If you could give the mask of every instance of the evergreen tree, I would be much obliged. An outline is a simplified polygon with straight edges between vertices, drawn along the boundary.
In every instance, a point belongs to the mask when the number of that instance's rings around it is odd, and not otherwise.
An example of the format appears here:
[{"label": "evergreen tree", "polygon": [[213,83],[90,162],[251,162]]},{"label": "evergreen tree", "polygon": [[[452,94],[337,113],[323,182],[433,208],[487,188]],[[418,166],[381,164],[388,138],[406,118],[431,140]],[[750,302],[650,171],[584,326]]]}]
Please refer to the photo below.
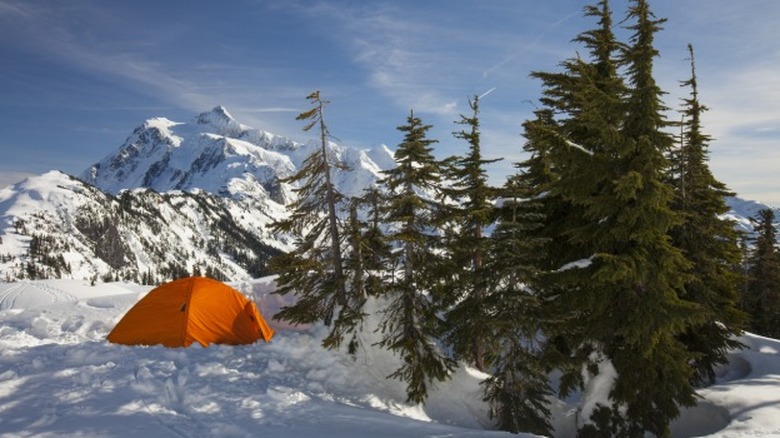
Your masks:
[{"label": "evergreen tree", "polygon": [[[555,74],[535,74],[545,85],[544,105],[559,114],[546,140],[556,177],[548,192],[560,198],[559,217],[547,221],[545,235],[558,236],[551,248],[549,285],[546,289],[547,303],[563,321],[549,334],[561,357],[569,357],[571,362],[564,362],[564,390],[582,380],[575,374],[577,361],[592,373],[604,369],[592,361],[602,360],[618,372],[608,397],[590,419],[584,419],[581,436],[640,436],[647,432],[667,437],[669,422],[679,414],[679,407],[695,404],[689,362],[693,357],[678,337],[697,320],[697,305],[682,298],[689,266],[682,253],[670,243],[669,231],[679,220],[670,207],[672,192],[663,179],[668,167],[665,154],[671,146],[671,138],[661,130],[666,127],[660,90],[653,77],[653,37],[664,20],[655,20],[644,0],[632,0],[627,21],[635,20],[629,45],[617,44],[611,29],[611,14],[608,1],[602,0],[596,6],[586,7],[585,14],[599,19],[599,29],[583,33],[577,40],[590,49],[590,60],[576,58],[563,63],[564,72]],[[625,68],[625,80],[616,74],[619,61]]]},{"label": "evergreen tree", "polygon": [[722,217],[730,210],[725,201],[725,196],[734,196],[724,184],[715,179],[707,165],[709,136],[702,132],[701,113],[707,109],[699,101],[693,49],[690,44],[691,78],[681,83],[690,89],[690,96],[683,100],[683,132],[678,153],[672,156],[672,169],[677,169],[672,179],[676,195],[673,205],[683,222],[672,230],[675,245],[683,251],[686,257],[692,264],[692,271],[685,288],[684,298],[698,303],[706,316],[703,322],[689,327],[681,338],[689,350],[695,354],[696,379],[700,382],[714,382],[716,366],[727,363],[729,350],[741,346],[732,338],[740,333],[745,318],[739,307],[740,275],[738,271],[741,257],[738,241],[739,237],[732,221]]},{"label": "evergreen tree", "polygon": [[431,145],[437,141],[426,138],[426,133],[432,126],[426,125],[412,112],[407,119],[407,124],[396,128],[405,135],[395,154],[397,167],[386,172],[386,177],[381,181],[388,192],[384,207],[384,221],[390,230],[386,239],[393,249],[388,263],[394,269],[392,282],[386,286],[386,293],[390,301],[380,324],[382,339],[379,344],[399,354],[404,364],[389,376],[406,382],[408,401],[422,403],[427,396],[430,382],[446,380],[455,363],[436,346],[443,332],[443,323],[438,314],[439,308],[435,305],[441,286],[437,269],[441,236],[437,231],[436,223],[441,205],[442,190],[440,181],[442,173],[441,163],[434,159]]},{"label": "evergreen tree", "polygon": [[531,171],[539,162],[534,156],[518,166],[522,172],[509,178],[502,191],[502,204],[498,211],[499,220],[491,237],[490,250],[487,254],[485,268],[490,273],[485,282],[491,293],[485,298],[483,306],[492,317],[483,321],[494,337],[495,349],[492,353],[492,375],[485,382],[485,400],[489,403],[491,417],[496,419],[500,428],[514,433],[525,432],[549,436],[552,432],[548,397],[553,393],[547,375],[545,352],[545,328],[550,322],[544,312],[540,266],[549,240],[538,236],[544,220],[543,203],[540,199],[536,177]]},{"label": "evergreen tree", "polygon": [[[380,210],[381,194],[375,186],[367,189],[364,196],[350,199],[348,217],[344,229],[344,273],[351,300],[351,305],[343,308],[330,335],[324,341],[325,347],[337,347],[347,335],[352,334],[348,347],[349,354],[355,354],[359,346],[359,338],[356,334],[366,314],[362,310],[368,296],[379,296],[383,292],[385,272],[384,264],[389,256],[389,247],[380,228]],[[363,211],[368,215],[368,220],[360,219]]]},{"label": "evergreen tree", "polygon": [[627,28],[634,32],[623,54],[629,87],[625,121],[621,131],[624,138],[616,152],[614,163],[616,174],[608,189],[613,195],[611,202],[605,202],[593,216],[601,218],[605,232],[599,236],[600,250],[595,253],[591,268],[595,287],[601,287],[606,299],[598,314],[598,339],[617,374],[610,396],[613,412],[623,414],[626,420],[617,425],[618,436],[642,436],[646,431],[661,437],[669,436],[669,423],[680,414],[680,406],[692,406],[697,402],[691,382],[692,372],[689,362],[695,358],[678,339],[692,324],[701,322],[700,306],[683,299],[689,266],[682,253],[670,243],[669,231],[679,220],[670,207],[673,193],[663,180],[668,164],[665,157],[671,145],[671,137],[662,130],[668,125],[663,116],[662,93],[653,76],[653,60],[658,54],[653,45],[654,36],[665,20],[655,18],[645,0],[632,0],[627,19],[636,21]]},{"label": "evergreen tree", "polygon": [[282,182],[298,186],[294,190],[298,197],[289,206],[291,212],[288,218],[276,222],[271,226],[275,232],[290,234],[294,239],[294,248],[291,252],[273,258],[270,263],[271,269],[279,274],[277,294],[295,293],[297,297],[296,303],[281,310],[275,317],[296,324],[303,324],[321,321],[330,326],[336,320],[329,338],[324,341],[324,345],[331,348],[339,346],[344,331],[351,327],[363,297],[348,295],[342,252],[342,233],[338,214],[344,199],[332,181],[332,173],[338,166],[330,156],[328,145],[329,132],[324,117],[324,108],[329,102],[320,98],[320,92],[316,91],[307,96],[313,107],[297,116],[297,120],[308,121],[303,131],[308,131],[316,126],[319,132],[320,146],[307,157],[297,173]]},{"label": "evergreen tree", "polygon": [[349,214],[345,228],[346,245],[351,249],[345,253],[344,270],[347,278],[346,285],[350,291],[350,295],[353,299],[351,305],[342,307],[329,336],[323,340],[323,346],[327,348],[337,348],[348,334],[352,334],[352,338],[348,344],[348,350],[349,354],[355,354],[359,345],[355,330],[366,314],[361,311],[368,295],[367,274],[363,252],[364,248],[364,243],[362,227],[363,225],[358,216],[358,199],[350,199]]},{"label": "evergreen tree", "polygon": [[[363,238],[362,236],[364,261],[367,269],[371,272],[375,273],[374,276],[385,268],[387,260],[390,255],[390,248],[385,235],[382,229],[382,207],[385,197],[378,186],[372,186],[364,191],[363,197],[358,198],[358,205],[364,209],[366,213],[366,219],[363,225]],[[368,295],[378,295],[381,291],[379,287],[369,287]]]},{"label": "evergreen tree", "polygon": [[759,211],[757,216],[754,220],[756,224],[756,235],[752,252],[748,260],[748,280],[746,294],[743,298],[745,308],[751,318],[749,328],[756,333],[775,338],[780,337],[780,253],[777,248],[777,243],[774,212],[770,209],[764,209]]},{"label": "evergreen tree", "polygon": [[579,57],[562,62],[563,71],[558,73],[535,72],[533,76],[542,80],[544,89],[543,103],[547,109],[537,112],[537,122],[525,125],[526,136],[534,139],[535,148],[544,147],[547,161],[545,168],[550,180],[546,195],[548,204],[558,204],[547,212],[546,236],[552,239],[548,269],[553,270],[593,255],[593,234],[603,229],[592,211],[611,199],[612,195],[607,188],[615,176],[614,161],[623,138],[619,130],[625,118],[625,96],[627,92],[622,78],[618,76],[613,53],[622,46],[616,41],[611,29],[612,23],[608,1],[601,0],[596,6],[585,7],[585,15],[598,18],[599,28],[581,34],[574,40],[584,43],[590,52],[591,60],[585,60]]},{"label": "evergreen tree", "polygon": [[485,165],[498,161],[482,159],[479,125],[479,96],[468,102],[473,114],[469,117],[463,116],[457,123],[465,125],[466,129],[454,133],[455,137],[466,140],[470,148],[464,157],[452,157],[447,176],[452,185],[448,189],[448,195],[460,204],[449,209],[447,220],[455,225],[447,244],[454,274],[448,277],[451,281],[447,288],[448,302],[455,303],[446,316],[449,329],[447,340],[453,347],[456,354],[467,359],[478,369],[484,371],[490,363],[488,356],[496,347],[491,344],[494,339],[486,322],[493,317],[485,306],[485,301],[490,292],[487,283],[485,262],[491,241],[485,230],[495,219],[495,207],[496,189],[488,185]]}]

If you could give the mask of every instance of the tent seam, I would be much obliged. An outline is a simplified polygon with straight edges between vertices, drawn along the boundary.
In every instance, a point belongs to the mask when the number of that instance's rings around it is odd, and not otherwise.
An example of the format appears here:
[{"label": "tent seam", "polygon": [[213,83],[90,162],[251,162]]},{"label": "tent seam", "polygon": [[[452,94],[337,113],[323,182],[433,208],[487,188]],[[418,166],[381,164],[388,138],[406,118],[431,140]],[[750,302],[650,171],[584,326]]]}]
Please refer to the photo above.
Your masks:
[{"label": "tent seam", "polygon": [[190,311],[192,296],[194,291],[194,287],[196,282],[195,277],[191,277],[188,285],[185,299],[184,310],[185,314],[183,320],[183,324],[181,328],[182,338],[182,344],[185,348],[188,346],[187,341],[188,328]]}]

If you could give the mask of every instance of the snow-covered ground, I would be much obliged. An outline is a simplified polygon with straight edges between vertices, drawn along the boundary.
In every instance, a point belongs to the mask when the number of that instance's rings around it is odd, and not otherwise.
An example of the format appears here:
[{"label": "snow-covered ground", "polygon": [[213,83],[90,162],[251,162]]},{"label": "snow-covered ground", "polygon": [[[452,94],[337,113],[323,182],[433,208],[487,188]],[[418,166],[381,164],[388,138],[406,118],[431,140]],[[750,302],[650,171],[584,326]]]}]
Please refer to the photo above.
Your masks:
[{"label": "snow-covered ground", "polygon": [[[151,287],[119,283],[91,285],[87,282],[72,280],[0,283],[0,438],[13,437],[255,436],[294,437],[483,437],[518,436],[491,430],[481,398],[479,373],[461,367],[450,382],[438,385],[425,407],[407,405],[402,383],[384,378],[398,366],[395,357],[367,346],[355,358],[323,350],[319,345],[324,331],[319,327],[294,328],[280,325],[270,319],[281,304],[281,297],[269,294],[274,284],[269,278],[232,285],[254,297],[277,333],[272,342],[241,346],[192,347],[185,349],[119,346],[107,343],[104,338],[117,321]],[[700,406],[688,411],[674,424],[674,435],[731,437],[780,435],[780,341],[748,335],[741,340],[751,348],[732,354],[730,366],[722,368],[717,385],[702,390]],[[554,405],[556,436],[574,436],[575,409],[560,401]]]}]

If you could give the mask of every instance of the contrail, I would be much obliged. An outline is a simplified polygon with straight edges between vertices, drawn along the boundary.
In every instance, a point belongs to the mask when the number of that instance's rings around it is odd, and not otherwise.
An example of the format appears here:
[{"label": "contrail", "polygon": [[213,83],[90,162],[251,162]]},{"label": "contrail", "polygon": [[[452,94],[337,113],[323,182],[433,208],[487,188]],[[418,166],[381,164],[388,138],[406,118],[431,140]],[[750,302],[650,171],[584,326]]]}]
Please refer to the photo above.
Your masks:
[{"label": "contrail", "polygon": [[483,72],[483,79],[494,72],[515,59],[520,54],[536,46],[550,31],[574,17],[579,15],[579,12],[574,12],[570,14],[552,24],[543,31],[534,37],[533,40],[526,44],[520,49],[509,55]]},{"label": "contrail", "polygon": [[497,87],[494,87],[492,88],[486,92],[479,96],[478,97],[477,99],[479,100],[481,99],[495,90],[496,90]]}]

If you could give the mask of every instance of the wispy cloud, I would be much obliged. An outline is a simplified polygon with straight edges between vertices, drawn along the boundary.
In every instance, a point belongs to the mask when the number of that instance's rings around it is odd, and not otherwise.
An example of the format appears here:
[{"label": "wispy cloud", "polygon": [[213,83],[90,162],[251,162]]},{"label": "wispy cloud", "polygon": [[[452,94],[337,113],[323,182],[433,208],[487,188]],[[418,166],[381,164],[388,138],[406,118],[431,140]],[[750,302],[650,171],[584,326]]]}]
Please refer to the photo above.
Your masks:
[{"label": "wispy cloud", "polygon": [[[24,39],[27,48],[36,51],[45,57],[100,77],[101,75],[116,79],[124,79],[125,84],[137,84],[156,93],[164,93],[181,100],[183,105],[200,104],[190,91],[194,88],[184,80],[171,74],[161,62],[148,59],[140,52],[123,51],[120,47],[114,46],[109,50],[99,43],[81,35],[76,27],[78,24],[68,20],[60,20],[57,13],[44,9],[25,8],[18,13],[21,17],[14,25],[17,39]],[[17,4],[11,5],[5,2],[0,11],[22,7]],[[88,15],[90,11],[82,11]]]},{"label": "wispy cloud", "polygon": [[349,26],[354,37],[351,41],[351,47],[355,54],[355,59],[368,73],[371,86],[392,99],[400,107],[412,108],[433,114],[450,116],[456,113],[457,102],[452,96],[442,92],[449,82],[457,80],[452,74],[446,74],[453,62],[444,51],[437,50],[430,40],[441,36],[447,29],[437,29],[429,23],[418,22],[412,17],[400,17],[398,11],[391,10],[363,11],[352,11],[349,18],[343,24]]},{"label": "wispy cloud", "polygon": [[[528,72],[557,70],[559,62],[576,54],[579,47],[570,40],[596,23],[581,14],[582,3],[575,0],[541,3],[530,9],[515,0],[358,2],[351,0],[245,0],[240,15],[219,5],[185,10],[171,4],[139,0],[141,4],[87,0],[75,2],[0,0],[0,50],[20,59],[19,65],[3,62],[2,69],[26,91],[4,88],[11,98],[0,102],[0,110],[12,111],[14,105],[31,114],[51,113],[85,125],[93,121],[120,129],[126,112],[175,117],[225,105],[240,122],[283,135],[304,135],[291,115],[306,109],[305,95],[318,88],[335,102],[330,113],[336,131],[353,144],[392,142],[398,139],[394,126],[411,108],[433,126],[432,137],[440,140],[444,155],[461,151],[462,145],[450,135],[460,114],[468,113],[467,98],[497,87],[480,105],[485,154],[508,157],[496,174],[511,173],[511,162],[520,159],[522,120],[530,116],[541,85],[528,77]],[[685,44],[695,45],[701,101],[712,109],[704,115],[705,130],[715,138],[711,146],[712,165],[719,177],[740,193],[756,174],[773,181],[780,165],[776,143],[780,121],[780,32],[775,22],[780,15],[780,0],[752,0],[750,7],[732,0],[690,0],[653,3],[657,16],[670,18],[656,40],[662,55],[656,65],[657,80],[667,92],[666,103],[675,108],[686,91],[677,85],[688,75]],[[116,112],[117,118],[89,118],[90,114],[72,114],[96,109]],[[614,4],[615,23],[623,17],[625,1]]]},{"label": "wispy cloud", "polygon": [[739,133],[743,134],[757,129],[774,128],[780,126],[780,77],[776,68],[772,66],[763,66],[754,64],[737,67],[718,75],[709,81],[710,90],[705,88],[702,92],[707,100],[707,105],[713,109],[707,113],[707,120],[711,123],[715,136],[733,135]]},{"label": "wispy cloud", "polygon": [[[101,82],[110,83],[112,88],[129,90],[142,96],[148,96],[149,107],[160,108],[159,103],[194,113],[207,110],[216,105],[224,105],[245,122],[272,129],[277,128],[263,116],[278,113],[292,113],[300,109],[281,105],[290,103],[290,96],[303,97],[307,91],[280,82],[277,78],[284,76],[284,72],[264,67],[255,62],[243,62],[239,56],[236,63],[225,61],[214,62],[206,51],[199,60],[186,59],[182,61],[168,43],[169,40],[186,39],[191,35],[185,32],[198,32],[194,27],[187,30],[176,25],[135,29],[131,35],[116,33],[110,45],[93,36],[94,29],[86,30],[78,28],[78,22],[102,23],[94,26],[109,26],[112,21],[119,19],[117,10],[75,10],[76,6],[54,10],[30,7],[25,3],[13,3],[0,0],[0,14],[6,15],[2,24],[13,25],[13,32],[26,51],[78,71]],[[78,102],[69,101],[68,106],[79,107]],[[256,83],[269,84],[257,87]]]},{"label": "wispy cloud", "polygon": [[253,113],[283,113],[298,112],[301,110],[294,108],[272,107],[265,108],[244,108],[240,109],[244,112]]},{"label": "wispy cloud", "polygon": [[0,16],[5,15],[12,15],[24,17],[32,14],[32,11],[30,5],[21,4],[4,1],[0,0]]},{"label": "wispy cloud", "polygon": [[395,106],[443,116],[454,117],[457,113],[458,102],[463,103],[464,82],[469,76],[478,78],[477,67],[464,61],[464,53],[458,50],[458,43],[468,40],[467,30],[441,25],[389,2],[379,5],[372,3],[349,4],[324,2],[303,5],[292,2],[287,6],[297,13],[328,24],[328,35],[352,53],[353,61],[358,68],[364,71],[367,85],[392,101]]},{"label": "wispy cloud", "polygon": [[0,169],[0,189],[16,183],[26,178],[34,175],[33,173],[13,171],[9,170]]}]

